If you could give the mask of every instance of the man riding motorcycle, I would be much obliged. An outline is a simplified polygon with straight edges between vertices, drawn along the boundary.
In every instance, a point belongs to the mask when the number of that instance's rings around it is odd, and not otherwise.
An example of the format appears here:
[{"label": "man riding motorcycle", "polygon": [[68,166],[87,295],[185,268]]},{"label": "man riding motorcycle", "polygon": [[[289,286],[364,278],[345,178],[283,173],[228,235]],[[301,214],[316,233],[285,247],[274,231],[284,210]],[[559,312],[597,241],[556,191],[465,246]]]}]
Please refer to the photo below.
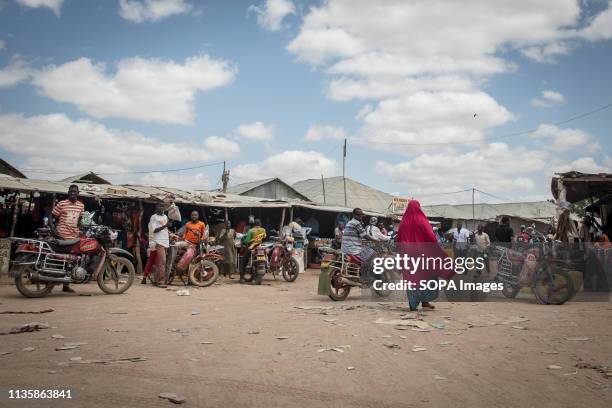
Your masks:
[{"label": "man riding motorcycle", "polygon": [[206,227],[204,222],[200,221],[198,211],[191,211],[190,220],[179,230],[179,234],[184,228],[184,232],[180,235],[184,241],[188,243],[188,247],[176,266],[181,270],[185,270],[196,254],[196,247],[200,242],[206,238]]},{"label": "man riding motorcycle", "polygon": [[262,243],[266,236],[266,231],[261,225],[261,219],[255,219],[252,227],[248,231],[243,240],[243,245],[246,247],[241,260],[240,269],[240,283],[245,283],[244,276],[246,267],[250,259],[252,250]]},{"label": "man riding motorcycle", "polygon": [[342,235],[341,252],[347,255],[350,255],[359,260],[362,266],[361,271],[362,276],[367,277],[367,269],[365,266],[374,253],[373,249],[362,245],[362,239],[373,241],[377,241],[379,240],[368,234],[362,223],[364,215],[363,211],[359,208],[355,208],[352,214],[352,218],[346,225]]}]

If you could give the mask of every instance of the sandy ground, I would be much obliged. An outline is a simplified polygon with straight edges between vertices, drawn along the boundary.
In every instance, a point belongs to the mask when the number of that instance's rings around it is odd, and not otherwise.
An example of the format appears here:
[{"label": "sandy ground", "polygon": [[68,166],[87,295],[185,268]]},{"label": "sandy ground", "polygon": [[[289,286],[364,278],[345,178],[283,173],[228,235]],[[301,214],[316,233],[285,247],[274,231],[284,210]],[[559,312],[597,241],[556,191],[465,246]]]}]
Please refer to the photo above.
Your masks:
[{"label": "sandy ground", "polygon": [[[306,271],[294,284],[267,279],[262,287],[248,286],[225,280],[210,288],[190,289],[191,296],[177,296],[173,291],[135,284],[124,296],[103,295],[95,284],[74,287],[84,297],[57,291],[42,299],[24,299],[11,285],[0,286],[0,311],[31,311],[53,308],[53,312],[38,315],[1,314],[0,333],[15,326],[34,321],[48,323],[52,328],[35,332],[0,336],[0,358],[1,407],[167,407],[173,404],[157,396],[164,391],[186,396],[186,406],[201,407],[493,407],[612,407],[612,379],[590,368],[575,368],[577,361],[612,366],[612,304],[605,302],[571,302],[562,306],[541,306],[528,296],[513,302],[454,303],[438,302],[436,310],[422,314],[423,321],[437,325],[429,331],[399,330],[393,325],[373,323],[378,319],[397,319],[407,316],[401,301],[382,303],[356,290],[345,302],[336,303],[316,294],[317,271]],[[7,388],[25,389],[72,388],[73,400],[19,401],[6,399]],[[147,358],[138,362],[82,363],[83,360],[116,360],[130,357]],[[86,343],[73,350],[54,351],[68,341]],[[414,346],[422,346],[427,350],[413,352]],[[52,339],[53,334],[63,335],[64,339]]]}]

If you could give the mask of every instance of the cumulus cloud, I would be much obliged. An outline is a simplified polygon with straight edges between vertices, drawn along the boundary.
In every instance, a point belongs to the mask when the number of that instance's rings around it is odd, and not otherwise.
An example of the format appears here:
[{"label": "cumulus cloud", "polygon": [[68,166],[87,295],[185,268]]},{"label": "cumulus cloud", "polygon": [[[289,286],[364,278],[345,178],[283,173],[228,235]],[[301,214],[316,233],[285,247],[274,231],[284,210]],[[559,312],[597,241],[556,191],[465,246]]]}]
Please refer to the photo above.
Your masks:
[{"label": "cumulus cloud", "polygon": [[[52,114],[27,117],[21,114],[0,115],[0,148],[17,155],[26,157],[26,165],[31,168],[57,169],[60,162],[62,171],[77,171],[89,170],[100,172],[125,172],[139,168],[150,169],[165,168],[169,166],[184,167],[189,164],[195,165],[218,160],[219,156],[233,157],[238,154],[239,148],[236,143],[219,137],[210,137],[199,143],[166,142],[134,132],[108,128],[97,122],[85,119],[73,121],[63,114]],[[133,176],[110,179],[116,182],[135,181],[142,180]],[[149,179],[157,176],[149,175]]]},{"label": "cumulus cloud", "polygon": [[119,62],[115,74],[109,74],[104,63],[93,63],[89,58],[82,58],[57,66],[49,66],[36,73],[32,81],[43,94],[57,101],[75,104],[81,110],[97,118],[115,117],[126,118],[150,122],[189,124],[194,122],[193,104],[196,92],[206,91],[232,83],[237,71],[229,62],[214,59],[207,55],[187,58],[183,64],[156,59],[146,59],[138,57],[124,59]]},{"label": "cumulus cloud", "polygon": [[571,129],[573,128],[562,129],[550,124],[541,124],[538,128],[530,137],[543,142],[544,147],[558,152],[575,151],[583,151],[594,152],[602,148],[598,143],[593,141],[593,137],[586,132],[579,129]]},{"label": "cumulus cloud", "polygon": [[338,127],[330,125],[313,124],[309,128],[303,140],[315,142],[320,141],[325,139],[340,140],[344,139],[348,137],[346,130],[342,127]]},{"label": "cumulus cloud", "polygon": [[539,98],[535,98],[531,101],[531,105],[535,107],[545,108],[549,108],[562,103],[565,101],[565,97],[561,93],[550,90],[544,90]]},{"label": "cumulus cloud", "polygon": [[235,129],[235,131],[240,137],[251,140],[256,141],[261,141],[263,142],[272,140],[274,136],[274,125],[268,124],[258,121],[246,124],[242,124]]},{"label": "cumulus cloud", "polygon": [[25,7],[32,8],[46,7],[50,9],[59,17],[61,9],[64,0],[16,0],[17,3]]},{"label": "cumulus cloud", "polygon": [[612,172],[612,164],[610,158],[606,158],[603,164],[598,163],[596,159],[592,157],[581,157],[569,163],[559,164],[553,168],[553,172],[561,172],[576,171],[586,173],[608,173]]},{"label": "cumulus cloud", "polygon": [[483,129],[502,124],[513,119],[513,115],[488,95],[480,91],[470,92],[419,92],[381,101],[376,107],[360,114],[364,124],[356,140],[364,140],[368,145],[398,152],[414,153],[414,147],[401,148],[401,144],[445,143],[470,140],[476,143],[484,138]]},{"label": "cumulus cloud", "polygon": [[125,19],[136,23],[155,22],[171,16],[190,12],[193,8],[191,4],[184,0],[119,0],[119,15]]},{"label": "cumulus cloud", "polygon": [[0,88],[7,88],[12,87],[24,81],[29,79],[32,71],[28,63],[19,56],[14,56],[8,65],[0,70]]},{"label": "cumulus cloud", "polygon": [[583,38],[593,41],[611,39],[612,37],[612,0],[608,4],[608,8],[594,17],[586,27],[579,31],[579,35]]},{"label": "cumulus cloud", "polygon": [[291,150],[273,155],[260,162],[243,164],[234,167],[230,172],[241,180],[253,180],[274,177],[278,177],[290,183],[309,178],[318,177],[322,174],[326,176],[335,175],[336,169],[336,162],[315,151],[309,151]]},{"label": "cumulus cloud", "polygon": [[572,50],[572,46],[566,42],[551,42],[553,43],[542,45],[532,46],[521,49],[520,52],[526,57],[540,63],[554,64],[557,60],[557,56],[569,54]]},{"label": "cumulus cloud", "polygon": [[425,195],[465,189],[474,186],[489,192],[504,192],[515,190],[532,190],[537,185],[530,174],[543,170],[547,164],[548,156],[545,152],[523,148],[512,148],[503,143],[492,143],[478,149],[459,154],[439,153],[423,153],[408,161],[394,164],[383,161],[377,162],[376,167],[377,172],[401,185],[416,198],[421,194]]},{"label": "cumulus cloud", "polygon": [[259,6],[255,5],[251,5],[248,9],[249,12],[256,14],[257,23],[263,28],[270,31],[278,31],[284,28],[283,21],[287,16],[296,14],[296,8],[293,2],[288,0],[267,0]]}]

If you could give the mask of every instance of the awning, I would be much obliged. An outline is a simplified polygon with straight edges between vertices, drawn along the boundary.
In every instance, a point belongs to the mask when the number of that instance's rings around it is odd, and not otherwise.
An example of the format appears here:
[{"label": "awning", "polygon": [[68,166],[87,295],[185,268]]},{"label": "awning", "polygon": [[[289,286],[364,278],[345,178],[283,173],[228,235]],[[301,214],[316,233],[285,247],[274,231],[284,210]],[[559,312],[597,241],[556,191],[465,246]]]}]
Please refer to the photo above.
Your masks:
[{"label": "awning", "polygon": [[592,197],[597,197],[612,192],[612,174],[606,173],[592,174],[588,174],[572,171],[573,172],[561,173],[552,178],[551,185],[551,191],[554,198],[558,199],[561,193],[559,183],[561,182],[565,190],[565,200],[571,203],[574,203]]}]

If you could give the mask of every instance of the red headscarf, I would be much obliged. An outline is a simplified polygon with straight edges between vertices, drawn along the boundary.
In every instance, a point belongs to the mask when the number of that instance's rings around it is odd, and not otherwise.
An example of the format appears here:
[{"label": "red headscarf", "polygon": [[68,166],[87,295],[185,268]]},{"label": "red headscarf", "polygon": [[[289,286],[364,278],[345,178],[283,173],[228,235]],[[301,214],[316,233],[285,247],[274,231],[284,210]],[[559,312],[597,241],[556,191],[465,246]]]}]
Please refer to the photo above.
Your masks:
[{"label": "red headscarf", "polygon": [[421,209],[420,204],[417,200],[411,200],[408,204],[403,217],[399,226],[397,238],[397,243],[437,242],[437,239],[427,218]]},{"label": "red headscarf", "polygon": [[[407,207],[398,229],[397,242],[398,251],[403,254],[406,254],[412,257],[419,257],[422,255],[433,258],[438,257],[442,258],[443,262],[448,256],[444,250],[438,245],[436,236],[427,218],[421,209],[420,204],[417,200],[411,200]],[[414,282],[424,279],[430,279],[436,276],[441,276],[447,279],[453,276],[454,272],[443,269],[426,271],[421,269],[412,274],[404,272],[404,279]]]}]

